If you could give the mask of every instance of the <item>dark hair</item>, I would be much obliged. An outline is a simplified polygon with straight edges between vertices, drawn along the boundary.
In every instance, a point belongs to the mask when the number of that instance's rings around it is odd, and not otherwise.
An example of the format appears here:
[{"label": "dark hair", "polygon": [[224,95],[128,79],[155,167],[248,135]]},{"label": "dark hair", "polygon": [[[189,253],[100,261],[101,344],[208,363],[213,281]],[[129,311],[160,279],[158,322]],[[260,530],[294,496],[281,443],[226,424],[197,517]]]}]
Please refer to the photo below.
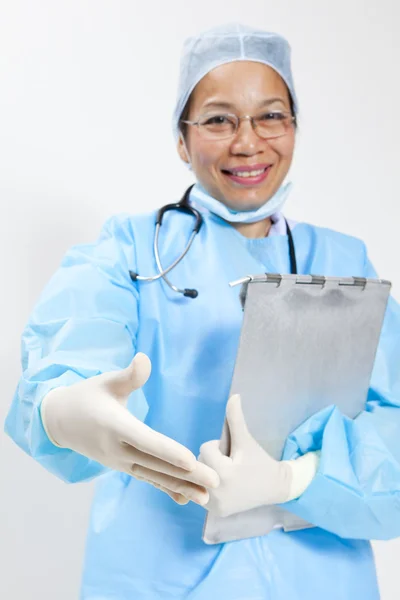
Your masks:
[{"label": "dark hair", "polygon": [[[185,141],[186,141],[187,130],[188,126],[187,124],[182,122],[182,120],[188,120],[189,115],[190,111],[191,94],[188,99],[182,112],[178,125],[180,131]],[[295,115],[293,97],[288,90],[290,105],[290,110],[292,115]],[[297,116],[294,122],[295,128],[297,128]]]}]

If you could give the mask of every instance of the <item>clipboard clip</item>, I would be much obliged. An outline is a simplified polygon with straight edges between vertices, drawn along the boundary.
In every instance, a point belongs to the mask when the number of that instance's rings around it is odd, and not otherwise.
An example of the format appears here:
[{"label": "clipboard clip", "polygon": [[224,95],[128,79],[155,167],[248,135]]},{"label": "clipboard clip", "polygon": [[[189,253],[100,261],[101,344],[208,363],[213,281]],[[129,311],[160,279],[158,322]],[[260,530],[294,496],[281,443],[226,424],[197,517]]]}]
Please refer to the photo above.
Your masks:
[{"label": "clipboard clip", "polygon": [[320,275],[306,275],[290,274],[284,275],[276,273],[266,273],[255,275],[248,275],[239,279],[229,283],[230,288],[238,285],[242,286],[239,297],[243,310],[244,308],[249,283],[271,283],[278,287],[284,282],[290,282],[294,285],[316,285],[324,288],[326,284],[333,285],[362,288],[363,292],[367,286],[374,284],[382,284],[391,286],[391,282],[383,279],[373,279],[361,277],[328,277]]},{"label": "clipboard clip", "polygon": [[392,282],[382,279],[372,279],[361,277],[328,277],[321,275],[285,275],[274,273],[264,273],[266,274],[252,275],[248,275],[237,280],[230,282],[228,286],[233,287],[254,282],[273,283],[279,285],[283,281],[292,281],[293,283],[302,285],[307,284],[324,286],[327,281],[333,282],[340,286],[355,286],[365,288],[368,284],[373,283],[385,284],[390,286]]}]

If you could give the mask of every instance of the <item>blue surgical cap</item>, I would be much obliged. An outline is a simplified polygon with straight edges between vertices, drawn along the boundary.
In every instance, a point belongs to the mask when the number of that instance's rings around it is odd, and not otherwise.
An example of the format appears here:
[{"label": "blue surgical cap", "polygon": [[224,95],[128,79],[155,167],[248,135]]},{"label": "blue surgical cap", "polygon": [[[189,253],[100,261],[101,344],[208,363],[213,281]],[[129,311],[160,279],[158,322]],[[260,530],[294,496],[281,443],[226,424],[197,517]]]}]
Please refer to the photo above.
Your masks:
[{"label": "blue surgical cap", "polygon": [[199,81],[209,72],[220,65],[236,61],[253,61],[262,63],[274,69],[282,78],[286,84],[291,95],[294,110],[296,115],[298,108],[290,62],[291,51],[290,46],[285,38],[277,34],[234,23],[216,27],[203,32],[196,36],[188,38],[184,41],[181,57],[177,99],[172,121],[174,137],[177,143],[179,136],[179,121],[189,96]]}]

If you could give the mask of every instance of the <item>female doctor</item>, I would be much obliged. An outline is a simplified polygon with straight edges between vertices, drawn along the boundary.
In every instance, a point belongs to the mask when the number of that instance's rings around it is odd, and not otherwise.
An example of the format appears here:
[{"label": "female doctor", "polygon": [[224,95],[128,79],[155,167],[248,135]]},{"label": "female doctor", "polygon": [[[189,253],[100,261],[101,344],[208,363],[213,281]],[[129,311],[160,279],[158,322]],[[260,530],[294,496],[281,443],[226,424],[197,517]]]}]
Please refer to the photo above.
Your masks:
[{"label": "female doctor", "polygon": [[[313,416],[289,436],[281,462],[273,460],[260,447],[256,461],[248,459],[254,442],[245,427],[239,397],[228,398],[242,319],[238,288],[228,283],[246,275],[268,272],[377,277],[362,240],[304,223],[286,222],[281,210],[291,186],[284,183],[292,161],[296,134],[297,102],[290,68],[290,49],[283,37],[236,24],[209,30],[185,42],[173,126],[180,158],[191,166],[197,181],[187,194],[186,209],[166,211],[161,226],[156,227],[156,213],[113,217],[105,224],[97,242],[72,247],[44,291],[23,333],[23,372],[6,423],[6,431],[22,449],[65,482],[79,482],[98,478],[88,537],[81,594],[81,600],[175,599],[202,600],[346,600],[379,598],[370,539],[392,539],[400,534],[400,309],[393,299],[389,301],[365,411],[352,421],[333,406]],[[266,536],[207,546],[201,539],[207,509],[223,516],[275,503],[314,524],[314,528],[288,533],[278,528]],[[217,442],[226,413],[232,439],[232,455],[221,456]],[[148,279],[174,263],[184,250],[196,222],[196,210],[202,223],[183,259],[163,277]],[[156,233],[159,251],[155,257],[153,246]]]}]

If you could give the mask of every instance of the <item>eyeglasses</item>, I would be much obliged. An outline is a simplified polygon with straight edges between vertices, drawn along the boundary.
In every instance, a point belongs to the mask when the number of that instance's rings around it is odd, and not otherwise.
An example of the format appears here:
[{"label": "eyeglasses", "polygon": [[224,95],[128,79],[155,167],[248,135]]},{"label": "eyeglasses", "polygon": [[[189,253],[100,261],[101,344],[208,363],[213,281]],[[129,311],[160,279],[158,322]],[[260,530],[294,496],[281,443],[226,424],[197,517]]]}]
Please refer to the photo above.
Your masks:
[{"label": "eyeglasses", "polygon": [[254,116],[247,115],[240,117],[234,114],[206,114],[199,117],[197,121],[180,120],[182,122],[191,125],[197,126],[199,132],[204,138],[218,140],[229,138],[236,135],[241,121],[246,119],[250,120],[254,131],[263,139],[271,139],[280,137],[286,134],[290,126],[296,122],[296,117],[289,112],[285,111],[270,111]]}]

